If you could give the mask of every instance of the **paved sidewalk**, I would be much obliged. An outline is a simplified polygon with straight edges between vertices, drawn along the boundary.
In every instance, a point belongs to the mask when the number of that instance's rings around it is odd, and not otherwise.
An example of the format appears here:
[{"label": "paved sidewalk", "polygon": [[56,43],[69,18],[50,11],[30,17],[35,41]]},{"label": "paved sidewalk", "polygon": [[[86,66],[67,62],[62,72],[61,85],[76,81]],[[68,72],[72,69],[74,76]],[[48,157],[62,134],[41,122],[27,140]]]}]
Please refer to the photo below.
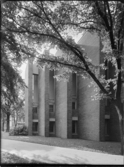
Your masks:
[{"label": "paved sidewalk", "polygon": [[79,150],[68,148],[63,148],[54,146],[50,146],[33,143],[29,143],[20,141],[16,141],[12,140],[2,139],[1,144],[2,150],[11,153],[15,154],[18,156],[25,158],[27,158],[39,161],[42,163],[44,162],[47,163],[54,164],[58,163],[63,164],[124,164],[124,157],[119,155],[113,155],[101,153],[92,152],[88,151]]}]

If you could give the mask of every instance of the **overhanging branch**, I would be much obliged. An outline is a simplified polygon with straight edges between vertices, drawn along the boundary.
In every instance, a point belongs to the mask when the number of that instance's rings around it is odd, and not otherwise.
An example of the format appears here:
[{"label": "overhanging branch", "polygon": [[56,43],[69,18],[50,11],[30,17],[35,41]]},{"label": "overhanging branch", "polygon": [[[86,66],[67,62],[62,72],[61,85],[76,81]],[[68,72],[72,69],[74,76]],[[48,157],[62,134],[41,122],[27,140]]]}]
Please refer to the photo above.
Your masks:
[{"label": "overhanging branch", "polygon": [[63,62],[55,60],[43,58],[35,57],[38,59],[40,59],[41,63],[43,61],[52,63],[56,63],[61,65],[74,68],[79,69],[85,71],[86,71],[86,69],[80,66],[75,66],[77,65],[66,63],[68,62]]}]

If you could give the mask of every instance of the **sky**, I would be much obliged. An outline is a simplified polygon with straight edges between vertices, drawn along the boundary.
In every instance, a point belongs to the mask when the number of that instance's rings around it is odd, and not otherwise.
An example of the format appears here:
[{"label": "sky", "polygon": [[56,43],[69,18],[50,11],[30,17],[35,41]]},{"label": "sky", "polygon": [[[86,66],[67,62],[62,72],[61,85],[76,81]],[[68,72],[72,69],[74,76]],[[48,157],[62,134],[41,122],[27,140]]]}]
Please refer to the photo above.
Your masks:
[{"label": "sky", "polygon": [[[19,69],[21,77],[23,78],[21,79],[25,79],[25,73],[27,62],[27,61],[23,63]],[[82,34],[83,33],[79,33],[75,38],[75,42],[79,42],[77,41],[81,38]],[[55,54],[56,50],[55,49],[51,49],[51,51],[50,52],[54,54]]]}]

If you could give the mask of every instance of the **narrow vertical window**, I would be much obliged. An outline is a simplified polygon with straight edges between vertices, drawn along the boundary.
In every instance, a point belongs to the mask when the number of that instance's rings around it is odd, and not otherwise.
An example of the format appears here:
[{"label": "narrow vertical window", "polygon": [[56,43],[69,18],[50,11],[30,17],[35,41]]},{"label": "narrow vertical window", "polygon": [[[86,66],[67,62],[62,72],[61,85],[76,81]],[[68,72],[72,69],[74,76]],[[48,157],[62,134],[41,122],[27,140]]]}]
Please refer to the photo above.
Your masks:
[{"label": "narrow vertical window", "polygon": [[37,107],[33,107],[32,112],[33,117],[32,115],[33,119],[38,119],[38,116]]},{"label": "narrow vertical window", "polygon": [[38,132],[38,122],[33,122],[32,128],[33,132]]},{"label": "narrow vertical window", "polygon": [[105,119],[105,136],[109,136],[110,134],[109,130],[110,126],[110,120],[109,119]]},{"label": "narrow vertical window", "polygon": [[78,124],[77,120],[72,120],[72,134],[77,134],[77,122]]},{"label": "narrow vertical window", "polygon": [[54,99],[54,71],[49,71],[49,99]]},{"label": "narrow vertical window", "polygon": [[37,103],[38,103],[38,75],[34,74],[34,102]]},{"label": "narrow vertical window", "polygon": [[49,112],[54,112],[54,108],[52,104],[50,105],[49,106]]},{"label": "narrow vertical window", "polygon": [[74,102],[72,102],[72,109],[75,110],[76,108],[76,103]]},{"label": "narrow vertical window", "polygon": [[49,132],[51,133],[55,133],[55,121],[50,121],[49,124]]},{"label": "narrow vertical window", "polygon": [[74,72],[72,75],[72,95],[75,96],[76,96],[76,74]]},{"label": "narrow vertical window", "polygon": [[109,71],[108,66],[109,68],[109,63],[106,59],[105,64],[106,69],[107,68],[105,71],[105,78],[106,80],[109,79]]}]

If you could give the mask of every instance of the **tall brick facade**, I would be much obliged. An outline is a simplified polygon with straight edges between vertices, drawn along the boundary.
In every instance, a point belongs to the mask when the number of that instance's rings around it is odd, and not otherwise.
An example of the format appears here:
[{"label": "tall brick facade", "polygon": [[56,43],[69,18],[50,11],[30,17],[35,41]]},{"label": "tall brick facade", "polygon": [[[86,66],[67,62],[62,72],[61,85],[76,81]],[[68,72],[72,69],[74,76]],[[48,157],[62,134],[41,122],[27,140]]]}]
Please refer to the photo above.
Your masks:
[{"label": "tall brick facade", "polygon": [[[78,138],[88,140],[103,141],[107,140],[118,141],[120,140],[119,135],[119,130],[117,117],[116,113],[111,114],[110,110],[115,110],[110,107],[112,106],[107,106],[107,100],[94,100],[90,97],[94,95],[95,91],[93,86],[89,87],[91,80],[90,78],[84,79],[82,77],[75,74],[71,74],[70,77],[69,82],[60,81],[56,81],[53,77],[55,73],[62,73],[62,69],[58,72],[51,71],[45,67],[42,69],[37,67],[33,63],[32,58],[27,65],[26,76],[26,83],[28,87],[25,92],[25,100],[26,120],[26,124],[29,130],[29,135],[33,135],[33,134],[47,137],[52,136],[63,138]],[[88,33],[84,33],[83,37],[77,42],[85,48],[87,54],[92,60],[93,64],[98,65],[103,61],[104,56],[101,52],[101,45],[99,37],[96,34],[92,35]],[[98,72],[101,74],[104,72],[102,70]],[[38,81],[36,87],[36,82],[34,78]]]},{"label": "tall brick facade", "polygon": [[56,136],[58,137],[67,138],[67,110],[68,112],[67,103],[67,82],[56,82]]},{"label": "tall brick facade", "polygon": [[27,86],[25,96],[25,107],[26,113],[25,118],[25,122],[28,127],[28,134],[31,135],[32,135],[32,79],[33,63],[33,59],[31,59],[28,61],[28,65],[26,71],[26,80],[27,78],[26,82]]},{"label": "tall brick facade", "polygon": [[[99,117],[100,113],[100,101],[96,100],[93,101],[91,97],[92,96],[95,94],[95,90],[93,86],[89,87],[90,83],[92,80],[88,78],[84,79],[81,77],[79,77],[78,94],[78,102],[79,120],[79,137],[83,139],[94,140],[99,141],[100,139],[100,121]],[[94,35],[92,35],[88,33],[84,33],[83,38],[82,37],[78,43],[84,47],[88,57],[91,58],[92,61],[94,65],[99,65],[100,63],[100,56],[99,58],[100,52],[100,41],[96,34]]]},{"label": "tall brick facade", "polygon": [[48,78],[49,76],[47,68],[42,69],[44,70],[39,69],[39,75],[38,75],[39,77],[38,82],[39,80],[38,85],[39,89],[38,94],[39,98],[38,109],[38,129],[39,135],[43,136],[47,136],[48,138],[49,134],[49,113],[48,109],[49,111],[48,105],[49,101],[48,96],[48,90],[49,88],[48,85],[49,87],[48,82]]}]

